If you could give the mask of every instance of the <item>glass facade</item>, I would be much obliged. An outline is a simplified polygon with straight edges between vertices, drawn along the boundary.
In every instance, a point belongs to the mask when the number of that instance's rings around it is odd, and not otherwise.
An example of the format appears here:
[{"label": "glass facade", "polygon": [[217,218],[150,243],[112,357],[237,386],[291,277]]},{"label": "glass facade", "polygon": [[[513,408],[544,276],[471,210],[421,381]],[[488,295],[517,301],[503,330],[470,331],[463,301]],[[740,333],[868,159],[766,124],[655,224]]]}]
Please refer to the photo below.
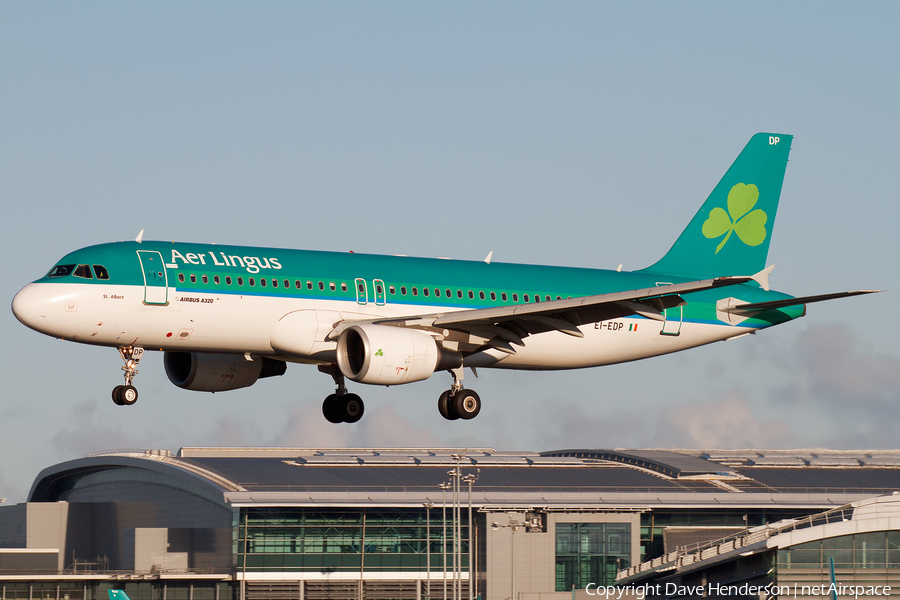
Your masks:
[{"label": "glass facade", "polygon": [[118,584],[106,580],[102,581],[74,581],[4,582],[0,583],[0,598],[10,600],[107,600],[109,589],[123,589],[131,600],[209,600],[236,600],[239,595],[238,585],[231,582],[197,581],[188,580],[175,582],[158,580]]},{"label": "glass facade", "polygon": [[630,567],[631,525],[627,523],[556,523],[556,591],[568,591],[574,588],[584,589],[589,583],[605,586],[614,584],[617,570]]},{"label": "glass facade", "polygon": [[[432,509],[429,517],[425,509],[393,508],[246,508],[241,511],[235,550],[238,570],[251,572],[304,571],[327,572],[350,571],[425,571],[429,561],[433,572],[443,570],[444,533],[441,509]],[[468,569],[468,515],[463,511],[461,524],[462,569]],[[446,525],[447,568],[452,568],[453,539],[453,523],[451,513],[448,509]]]},{"label": "glass facade", "polygon": [[869,568],[886,569],[900,569],[900,531],[883,531],[830,538],[797,545],[778,551],[777,559],[779,568],[829,568],[831,558],[837,568],[850,568],[865,569]]}]

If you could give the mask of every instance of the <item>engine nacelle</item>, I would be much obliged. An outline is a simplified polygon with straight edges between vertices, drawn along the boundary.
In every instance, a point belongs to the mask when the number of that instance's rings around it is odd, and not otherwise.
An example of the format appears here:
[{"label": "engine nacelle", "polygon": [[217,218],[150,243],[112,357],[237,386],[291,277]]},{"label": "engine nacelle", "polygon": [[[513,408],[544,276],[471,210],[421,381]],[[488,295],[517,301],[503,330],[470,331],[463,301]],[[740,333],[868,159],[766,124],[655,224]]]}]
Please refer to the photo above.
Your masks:
[{"label": "engine nacelle", "polygon": [[176,352],[165,352],[164,359],[165,371],[170,381],[178,387],[194,391],[204,391],[215,392],[233,390],[253,385],[260,378],[283,375],[287,370],[284,362],[261,357],[248,361],[242,356],[219,354]]},{"label": "engine nacelle", "polygon": [[437,370],[456,368],[462,365],[462,354],[439,347],[431,336],[421,331],[391,326],[369,325],[354,325],[342,332],[337,345],[337,361],[339,369],[344,376],[356,382],[381,385],[395,385],[424,380]]}]

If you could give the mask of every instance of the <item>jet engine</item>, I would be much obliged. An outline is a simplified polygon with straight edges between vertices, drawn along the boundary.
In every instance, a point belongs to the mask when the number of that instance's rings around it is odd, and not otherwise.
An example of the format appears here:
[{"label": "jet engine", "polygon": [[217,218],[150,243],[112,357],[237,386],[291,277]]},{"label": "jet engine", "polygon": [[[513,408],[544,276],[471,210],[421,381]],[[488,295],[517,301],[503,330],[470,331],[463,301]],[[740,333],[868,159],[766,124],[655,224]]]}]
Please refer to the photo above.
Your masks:
[{"label": "jet engine", "polygon": [[286,371],[286,363],[259,356],[250,362],[240,355],[176,352],[165,352],[164,363],[166,373],[170,381],[178,387],[194,391],[206,391],[213,392],[233,390],[253,385],[260,378],[283,375]]},{"label": "jet engine", "polygon": [[421,331],[399,327],[374,325],[354,325],[342,332],[338,341],[337,352],[337,365],[344,376],[356,382],[381,385],[395,385],[424,380],[436,371],[460,367],[462,363],[461,353],[441,348],[430,335]]}]

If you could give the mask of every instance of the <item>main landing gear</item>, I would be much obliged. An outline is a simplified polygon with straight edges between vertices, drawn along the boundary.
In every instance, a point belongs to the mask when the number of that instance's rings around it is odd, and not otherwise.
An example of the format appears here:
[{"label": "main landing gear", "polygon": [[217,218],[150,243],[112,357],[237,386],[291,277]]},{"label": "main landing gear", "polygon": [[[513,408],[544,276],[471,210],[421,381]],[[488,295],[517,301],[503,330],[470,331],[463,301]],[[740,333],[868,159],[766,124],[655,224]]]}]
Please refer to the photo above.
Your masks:
[{"label": "main landing gear", "polygon": [[358,395],[347,392],[344,377],[336,365],[319,366],[319,370],[332,376],[336,385],[336,392],[326,397],[322,407],[323,414],[330,423],[356,423],[361,419],[364,413],[364,403]]},{"label": "main landing gear", "polygon": [[[335,393],[328,395],[323,402],[322,410],[324,416],[330,423],[356,423],[362,418],[364,411],[364,403],[358,395],[348,392],[345,385],[345,379],[336,364],[318,366],[319,371],[331,375],[334,380],[336,387]],[[481,410],[481,400],[477,393],[472,390],[463,388],[462,382],[463,376],[463,368],[459,367],[449,370],[455,380],[450,389],[442,393],[438,401],[438,408],[440,413],[445,419],[452,420],[462,419],[467,420],[475,418]]]},{"label": "main landing gear", "polygon": [[115,404],[120,405],[132,405],[138,400],[138,391],[132,384],[134,378],[138,373],[137,366],[144,353],[144,349],[140,347],[118,347],[120,355],[126,364],[121,368],[125,373],[125,386],[120,385],[115,387],[112,392],[112,399]]},{"label": "main landing gear", "polygon": [[438,401],[438,410],[445,419],[451,420],[462,419],[466,420],[472,419],[478,415],[481,409],[481,400],[476,392],[463,388],[462,382],[463,376],[463,367],[458,367],[450,371],[454,379],[451,389],[442,393]]}]

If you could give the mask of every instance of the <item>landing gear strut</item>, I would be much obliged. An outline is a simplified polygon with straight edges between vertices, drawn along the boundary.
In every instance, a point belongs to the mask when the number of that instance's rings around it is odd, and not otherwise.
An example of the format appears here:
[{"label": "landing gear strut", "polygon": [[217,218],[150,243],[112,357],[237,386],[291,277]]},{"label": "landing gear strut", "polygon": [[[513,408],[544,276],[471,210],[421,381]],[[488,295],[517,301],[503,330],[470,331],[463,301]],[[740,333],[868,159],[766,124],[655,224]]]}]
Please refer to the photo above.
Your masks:
[{"label": "landing gear strut", "polygon": [[138,391],[132,384],[134,378],[139,372],[136,368],[142,357],[144,352],[143,347],[118,347],[120,355],[126,364],[121,368],[124,372],[125,382],[124,386],[120,385],[115,387],[112,392],[112,399],[115,404],[120,405],[132,405],[138,400]]},{"label": "landing gear strut", "polygon": [[361,419],[364,413],[364,403],[358,395],[347,392],[344,377],[335,363],[327,366],[320,365],[319,370],[332,376],[336,385],[336,392],[325,398],[322,408],[323,414],[330,423],[356,423]]},{"label": "landing gear strut", "polygon": [[463,376],[463,368],[459,367],[450,370],[454,380],[450,390],[443,392],[440,396],[438,402],[438,410],[445,419],[452,420],[461,419],[465,420],[472,419],[478,415],[481,409],[481,400],[476,392],[463,388],[462,382]]}]

